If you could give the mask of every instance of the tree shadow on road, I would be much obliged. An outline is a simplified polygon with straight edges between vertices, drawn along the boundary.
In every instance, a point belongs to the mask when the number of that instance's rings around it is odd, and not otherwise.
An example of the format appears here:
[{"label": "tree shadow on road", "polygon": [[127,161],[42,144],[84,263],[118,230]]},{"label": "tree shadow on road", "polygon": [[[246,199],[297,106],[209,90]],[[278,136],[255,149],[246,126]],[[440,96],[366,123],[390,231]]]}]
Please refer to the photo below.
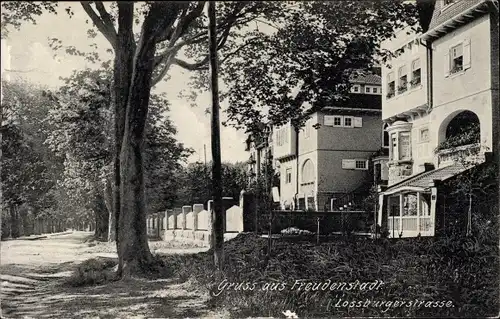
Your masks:
[{"label": "tree shadow on road", "polygon": [[208,297],[205,293],[193,288],[190,283],[178,283],[174,278],[152,280],[140,278],[132,278],[127,280],[110,282],[96,286],[74,287],[67,285],[68,279],[79,264],[75,262],[58,263],[45,266],[11,265],[2,268],[2,313],[5,318],[23,318],[27,317],[38,318],[124,318],[136,317],[159,318],[212,317],[206,303]]}]

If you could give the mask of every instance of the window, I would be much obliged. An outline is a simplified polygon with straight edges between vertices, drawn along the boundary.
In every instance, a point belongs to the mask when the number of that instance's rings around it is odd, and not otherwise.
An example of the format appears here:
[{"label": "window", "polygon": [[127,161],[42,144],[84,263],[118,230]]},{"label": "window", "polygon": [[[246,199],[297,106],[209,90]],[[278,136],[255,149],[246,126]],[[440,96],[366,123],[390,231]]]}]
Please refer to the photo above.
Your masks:
[{"label": "window", "polygon": [[386,130],[388,126],[387,122],[383,127],[383,147],[388,148],[390,146],[389,139],[389,134]]},{"label": "window", "polygon": [[346,117],[348,116],[344,117],[344,126],[347,127],[353,127],[353,118],[351,117]]},{"label": "window", "polygon": [[342,126],[342,117],[340,116],[334,116],[333,122],[333,126]]},{"label": "window", "polygon": [[451,4],[456,1],[454,0],[444,0],[444,5],[446,6]]},{"label": "window", "polygon": [[421,72],[420,59],[417,59],[412,62],[412,74],[411,87],[416,87],[420,85],[421,83]]},{"label": "window", "polygon": [[389,99],[395,95],[395,84],[394,73],[392,72],[387,75],[387,90],[388,92],[386,97]]},{"label": "window", "polygon": [[342,159],[342,167],[343,169],[356,170],[367,170],[368,168],[368,164],[366,159]]},{"label": "window", "polygon": [[366,170],[367,168],[367,161],[365,160],[356,160],[355,165],[356,169],[362,170]]},{"label": "window", "polygon": [[370,93],[370,87],[365,87],[365,93]]},{"label": "window", "polygon": [[305,161],[302,167],[302,184],[314,183],[315,179],[314,172],[314,165],[311,160],[310,161],[309,159]]},{"label": "window", "polygon": [[398,160],[399,158],[399,154],[397,144],[397,137],[396,133],[392,133],[394,134],[391,134],[391,160]]},{"label": "window", "polygon": [[286,171],[285,178],[285,182],[286,184],[290,184],[292,180],[292,170],[291,168],[287,168]]},{"label": "window", "polygon": [[378,93],[378,90],[375,86],[372,91],[374,92],[372,93]]},{"label": "window", "polygon": [[420,142],[428,142],[429,140],[429,130],[428,128],[424,128],[420,130]]},{"label": "window", "polygon": [[407,70],[406,66],[403,66],[399,68],[398,72],[399,84],[398,89],[398,93],[402,93],[406,91],[407,89]]},{"label": "window", "polygon": [[414,194],[405,194],[403,200],[403,216],[417,216],[417,196]]},{"label": "window", "polygon": [[287,143],[288,143],[288,125],[277,130],[276,133],[277,146],[282,146]]},{"label": "window", "polygon": [[359,93],[360,91],[360,86],[358,85],[353,85],[352,90],[352,92]]},{"label": "window", "polygon": [[451,48],[450,53],[451,60],[450,71],[451,74],[456,73],[463,70],[463,44],[459,44]]},{"label": "window", "polygon": [[400,147],[400,159],[402,160],[406,160],[411,159],[411,150],[410,137],[409,133],[400,133],[399,141]]},{"label": "window", "polygon": [[445,59],[444,63],[445,69],[445,77],[450,76],[448,75],[458,73],[466,70],[471,67],[471,46],[470,39],[466,39],[461,42],[451,47],[450,48],[445,55]]}]

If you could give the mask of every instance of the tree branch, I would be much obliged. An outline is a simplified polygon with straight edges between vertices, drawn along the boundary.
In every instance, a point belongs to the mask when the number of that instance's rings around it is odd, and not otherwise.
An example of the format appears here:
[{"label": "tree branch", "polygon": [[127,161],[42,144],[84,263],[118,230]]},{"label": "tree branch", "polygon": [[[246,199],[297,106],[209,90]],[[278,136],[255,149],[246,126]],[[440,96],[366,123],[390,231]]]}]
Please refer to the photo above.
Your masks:
[{"label": "tree branch", "polygon": [[192,22],[202,14],[204,6],[206,1],[199,1],[195,8],[186,15],[188,7],[186,7],[181,16],[175,30],[170,29],[166,32],[159,38],[158,42],[162,42],[167,40],[175,42],[179,38],[183,36],[187,31]]},{"label": "tree branch", "polygon": [[106,38],[114,49],[116,49],[117,34],[113,26],[113,31],[109,28],[108,27],[105,23],[97,14],[91,6],[89,2],[87,1],[80,1],[81,5],[89,17],[90,17],[94,24],[97,28]]},{"label": "tree branch", "polygon": [[108,13],[104,6],[102,1],[96,1],[94,2],[102,20],[106,26],[116,34],[116,30],[115,30],[111,15]]},{"label": "tree branch", "polygon": [[201,70],[205,68],[201,68],[208,62],[210,56],[206,55],[201,61],[193,63],[190,63],[180,59],[176,58],[173,59],[173,63],[185,69],[193,71],[196,70]]},{"label": "tree branch", "polygon": [[177,53],[177,51],[171,51],[169,55],[167,56],[163,56],[167,58],[162,59],[160,60],[165,60],[164,65],[161,71],[152,80],[152,87],[162,80],[167,73],[170,67],[174,61],[174,58]]},{"label": "tree branch", "polygon": [[240,51],[245,47],[249,45],[250,45],[251,42],[247,42],[239,47],[233,51],[226,54],[222,60],[221,60],[219,64],[221,65],[225,63],[230,57],[236,54]]}]

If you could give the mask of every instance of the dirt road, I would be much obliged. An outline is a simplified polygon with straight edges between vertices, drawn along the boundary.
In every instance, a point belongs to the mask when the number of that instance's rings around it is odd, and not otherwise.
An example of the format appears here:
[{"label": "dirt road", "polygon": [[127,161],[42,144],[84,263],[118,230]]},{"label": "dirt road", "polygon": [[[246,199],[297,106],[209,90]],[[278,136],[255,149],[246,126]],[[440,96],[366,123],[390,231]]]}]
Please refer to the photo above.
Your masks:
[{"label": "dirt road", "polygon": [[[15,240],[2,242],[0,270],[1,276],[1,298],[2,318],[202,318],[218,318],[226,316],[221,313],[214,313],[205,306],[207,295],[194,289],[189,283],[178,284],[172,279],[156,280],[134,279],[124,282],[115,282],[100,286],[73,288],[62,285],[65,277],[70,275],[77,264],[87,259],[99,256],[115,256],[111,245],[105,246],[105,249],[94,249],[99,247],[91,247],[83,240],[90,235],[84,232],[73,232],[73,233],[36,240]],[[195,252],[205,250],[201,248],[187,249],[160,248],[157,244],[154,250],[169,253]]]}]

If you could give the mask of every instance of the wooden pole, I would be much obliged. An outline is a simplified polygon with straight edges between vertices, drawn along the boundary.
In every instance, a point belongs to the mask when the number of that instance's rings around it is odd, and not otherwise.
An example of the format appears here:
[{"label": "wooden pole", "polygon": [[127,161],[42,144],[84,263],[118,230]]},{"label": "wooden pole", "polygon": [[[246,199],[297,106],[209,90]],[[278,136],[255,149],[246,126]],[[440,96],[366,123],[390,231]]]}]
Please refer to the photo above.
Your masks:
[{"label": "wooden pole", "polygon": [[212,100],[211,135],[212,157],[212,186],[213,191],[212,195],[213,199],[212,221],[213,225],[212,230],[212,237],[214,241],[214,264],[220,269],[222,269],[223,263],[224,222],[224,213],[222,203],[222,190],[221,167],[220,133],[218,75],[217,46],[216,19],[216,6],[215,1],[208,1],[208,7],[209,29],[209,48],[210,64],[211,82]]}]

